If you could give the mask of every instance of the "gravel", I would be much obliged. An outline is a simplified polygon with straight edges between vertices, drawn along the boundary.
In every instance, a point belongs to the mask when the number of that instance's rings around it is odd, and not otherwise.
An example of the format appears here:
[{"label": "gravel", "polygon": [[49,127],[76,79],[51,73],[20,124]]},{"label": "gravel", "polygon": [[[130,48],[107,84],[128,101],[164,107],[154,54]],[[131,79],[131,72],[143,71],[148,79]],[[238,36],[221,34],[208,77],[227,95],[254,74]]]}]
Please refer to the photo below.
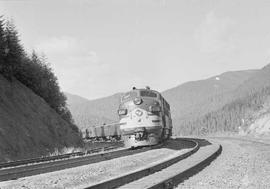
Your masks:
[{"label": "gravel", "polygon": [[[246,140],[247,139],[225,138],[218,138],[214,139],[209,139],[214,143],[220,143],[223,148],[221,155],[214,161],[200,172],[181,183],[177,188],[200,188],[204,189],[221,188],[238,188],[242,189],[246,188],[251,189],[255,188],[266,189],[270,188],[270,145]],[[133,155],[123,157],[93,164],[40,175],[18,179],[18,180],[4,182],[0,183],[0,188],[72,188],[82,188],[98,182],[107,179],[138,169],[153,162],[167,158],[169,154],[172,155],[179,150],[172,148],[161,148]]]},{"label": "gravel", "polygon": [[[168,158],[168,156],[174,155],[176,152],[179,153],[179,149],[171,148],[163,148],[150,150],[142,153],[126,156],[115,159],[110,160],[92,164],[63,170],[44,174],[28,177],[27,177],[12,181],[2,182],[0,184],[0,188],[51,188],[82,188],[119,175],[136,170],[156,161],[159,161]],[[183,153],[187,150],[182,148],[180,149]]]},{"label": "gravel", "polygon": [[252,189],[255,188],[266,189],[270,188],[270,145],[268,144],[257,143],[239,139],[216,139],[212,141],[222,144],[223,150],[221,155],[213,162],[207,167],[197,174],[180,184],[177,188],[181,189],[192,188],[201,188],[205,189],[218,188],[248,188]]}]

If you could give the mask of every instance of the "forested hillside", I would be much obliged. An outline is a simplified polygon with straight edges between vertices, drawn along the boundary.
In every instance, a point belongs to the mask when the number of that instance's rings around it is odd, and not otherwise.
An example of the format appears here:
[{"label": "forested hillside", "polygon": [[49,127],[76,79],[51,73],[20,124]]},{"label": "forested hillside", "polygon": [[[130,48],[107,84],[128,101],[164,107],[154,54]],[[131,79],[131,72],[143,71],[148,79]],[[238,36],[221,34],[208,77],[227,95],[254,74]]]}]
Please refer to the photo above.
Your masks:
[{"label": "forested hillside", "polygon": [[[167,99],[170,104],[174,127],[174,131],[178,131],[183,122],[194,120],[212,111],[217,110],[223,106],[236,98],[234,91],[239,88],[243,83],[247,81],[256,74],[259,70],[246,70],[244,71],[236,71],[228,72],[203,80],[188,82],[171,89],[162,92],[162,95]],[[66,93],[68,100],[68,104],[76,123],[83,131],[91,126],[114,122],[118,120],[116,112],[118,106],[121,93],[95,100],[88,100],[75,95],[73,95]]]},{"label": "forested hillside", "polygon": [[[175,131],[175,134],[180,134],[184,135],[189,134],[199,135],[220,132],[227,132],[248,133],[252,133],[250,126],[264,115],[270,117],[270,108],[269,104],[270,94],[270,65],[267,65],[255,74],[242,84],[231,94],[236,98],[218,110],[209,112],[202,116],[197,118],[186,120],[178,120],[180,124],[178,126]],[[270,131],[264,130],[265,132],[260,134],[266,134]],[[265,124],[264,126],[268,128]]]},{"label": "forested hillside", "polygon": [[242,83],[246,81],[255,74],[258,70],[247,70],[241,71],[226,72],[220,75],[215,76],[204,80],[193,81],[182,84],[174,88],[162,92],[163,95],[171,105],[171,111],[174,122],[177,126],[179,120],[187,120],[197,118],[207,113],[218,109],[235,98],[233,93]]},{"label": "forested hillside", "polygon": [[60,150],[66,147],[77,147],[82,145],[82,139],[79,131],[77,127],[73,122],[71,114],[66,105],[66,98],[63,92],[61,92],[58,83],[57,78],[50,67],[45,58],[38,55],[33,51],[31,55],[28,55],[21,44],[14,24],[10,21],[6,21],[0,16],[0,161],[5,161],[47,155],[56,149]]},{"label": "forested hillside", "polygon": [[[39,56],[34,50],[31,55],[28,55],[21,44],[18,33],[13,22],[4,20],[3,17],[0,17],[0,73],[7,79],[11,82],[15,79],[19,80],[22,83],[29,88],[48,103],[62,118],[71,123],[73,123],[72,117],[70,112],[66,106],[66,98],[63,92],[61,92],[58,83],[57,79],[45,57]],[[74,130],[76,127],[74,124]]]}]

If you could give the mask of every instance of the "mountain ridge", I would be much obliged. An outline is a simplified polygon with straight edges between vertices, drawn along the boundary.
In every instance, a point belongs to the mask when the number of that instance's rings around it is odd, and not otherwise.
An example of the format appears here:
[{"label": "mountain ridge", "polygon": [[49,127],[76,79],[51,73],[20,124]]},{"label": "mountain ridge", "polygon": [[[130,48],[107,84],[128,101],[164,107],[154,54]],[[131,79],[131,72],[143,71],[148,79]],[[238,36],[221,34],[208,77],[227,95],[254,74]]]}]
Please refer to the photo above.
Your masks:
[{"label": "mountain ridge", "polygon": [[[233,91],[245,81],[259,71],[251,68],[250,70],[236,71],[229,71],[206,79],[195,81],[186,82],[170,89],[160,92],[171,105],[172,118],[177,127],[177,120],[182,120],[189,119],[195,116],[196,117],[206,114],[207,112],[216,110],[230,101],[233,95],[232,91]],[[71,112],[73,115],[75,123],[79,124],[80,128],[86,129],[87,127],[115,121],[119,119],[116,113],[119,103],[119,99],[122,93],[116,93],[116,94],[98,99],[85,101],[84,97],[80,103],[75,104],[76,100],[70,93],[66,93]],[[82,126],[81,119],[88,119],[87,123]],[[91,115],[96,121],[90,119]],[[84,117],[83,118],[79,118],[79,114]]]}]

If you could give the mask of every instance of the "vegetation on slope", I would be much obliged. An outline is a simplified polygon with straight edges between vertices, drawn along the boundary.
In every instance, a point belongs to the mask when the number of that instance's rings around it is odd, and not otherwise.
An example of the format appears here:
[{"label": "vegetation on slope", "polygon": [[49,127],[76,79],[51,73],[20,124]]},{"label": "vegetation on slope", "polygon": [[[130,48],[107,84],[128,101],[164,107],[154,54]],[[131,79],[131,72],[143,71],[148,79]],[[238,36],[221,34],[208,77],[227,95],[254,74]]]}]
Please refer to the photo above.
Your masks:
[{"label": "vegetation on slope", "polygon": [[244,82],[254,75],[258,70],[246,70],[244,71],[236,71],[226,72],[220,75],[202,80],[188,82],[180,85],[174,88],[162,92],[162,94],[167,100],[170,103],[172,116],[174,123],[178,125],[178,120],[188,120],[200,117],[205,114],[209,112],[217,110],[235,98],[233,92]]},{"label": "vegetation on slope", "polygon": [[73,123],[71,114],[66,105],[66,98],[63,92],[61,92],[58,83],[57,78],[54,74],[52,70],[44,57],[40,57],[33,51],[31,55],[27,55],[23,47],[20,42],[15,26],[12,21],[6,21],[0,16],[0,73],[7,79],[12,82],[15,77],[18,80],[33,91],[47,102],[62,118],[70,123],[72,128],[76,131],[78,131],[77,127]]},{"label": "vegetation on slope", "polygon": [[228,103],[219,109],[214,111],[208,112],[204,115],[197,118],[186,120],[178,120],[179,124],[175,129],[175,133],[185,135],[189,134],[198,135],[202,135],[211,133],[222,132],[239,132],[246,131],[253,122],[257,119],[256,116],[260,110],[262,110],[265,104],[270,98],[270,65],[267,65],[258,72],[251,77],[238,87],[231,95],[236,99],[233,99]]},{"label": "vegetation on slope", "polygon": [[[203,80],[190,82],[185,83],[175,88],[166,91],[161,94],[170,102],[175,135],[199,135],[218,132],[238,132],[240,127],[245,130],[254,118],[254,114],[260,109],[269,95],[270,79],[270,65],[269,65],[260,70],[251,70],[227,72],[220,75]],[[112,120],[117,120],[112,113],[115,113],[118,103],[118,95],[114,95],[106,98],[91,101],[67,94],[70,107],[76,121],[83,130],[93,125],[102,124],[102,122],[107,122],[108,117]]]},{"label": "vegetation on slope", "polygon": [[257,112],[262,108],[265,101],[269,98],[270,94],[270,87],[266,87],[268,88],[264,88],[257,92],[252,92],[246,96],[238,99],[224,106],[219,110],[208,113],[204,116],[193,120],[184,121],[177,129],[177,134],[181,134],[186,135],[186,134],[199,135],[203,135],[211,133],[230,132],[238,132],[244,130],[246,130],[253,120],[253,115]]},{"label": "vegetation on slope", "polygon": [[57,149],[59,150],[66,147],[77,147],[82,145],[82,139],[77,126],[73,124],[73,120],[71,114],[66,105],[66,98],[63,92],[61,92],[55,75],[44,57],[40,57],[34,52],[30,55],[27,54],[21,44],[14,24],[10,21],[6,21],[0,16],[0,161],[6,161],[39,156],[43,155],[47,155]]},{"label": "vegetation on slope", "polygon": [[55,151],[55,149],[61,150],[62,148],[69,147],[77,147],[81,145],[82,141],[80,135],[72,129],[69,123],[64,120],[40,97],[16,79],[11,82],[6,79],[0,74],[0,162],[34,157],[46,155]]},{"label": "vegetation on slope", "polygon": [[[246,70],[244,71],[239,71],[227,72],[220,75],[203,80],[188,82],[163,92],[162,95],[167,99],[170,104],[174,127],[174,132],[178,132],[182,128],[181,125],[186,122],[195,120],[210,112],[218,110],[228,103],[235,99],[234,91],[245,82],[255,75],[259,70]],[[116,112],[121,94],[116,94],[108,97],[90,101],[86,99],[76,96],[77,95],[66,94],[68,98],[68,104],[76,123],[83,131],[88,128],[94,125],[99,125],[103,123],[113,122],[118,120]]]}]

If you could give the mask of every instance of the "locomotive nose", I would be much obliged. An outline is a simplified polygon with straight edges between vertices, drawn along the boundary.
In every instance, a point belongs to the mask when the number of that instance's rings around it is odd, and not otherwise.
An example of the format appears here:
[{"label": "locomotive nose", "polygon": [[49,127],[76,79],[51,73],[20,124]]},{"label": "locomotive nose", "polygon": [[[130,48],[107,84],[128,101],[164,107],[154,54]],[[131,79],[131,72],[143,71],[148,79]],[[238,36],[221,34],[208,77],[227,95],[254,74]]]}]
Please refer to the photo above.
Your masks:
[{"label": "locomotive nose", "polygon": [[143,114],[144,113],[140,110],[138,108],[135,112],[136,115],[138,116],[142,116]]}]

